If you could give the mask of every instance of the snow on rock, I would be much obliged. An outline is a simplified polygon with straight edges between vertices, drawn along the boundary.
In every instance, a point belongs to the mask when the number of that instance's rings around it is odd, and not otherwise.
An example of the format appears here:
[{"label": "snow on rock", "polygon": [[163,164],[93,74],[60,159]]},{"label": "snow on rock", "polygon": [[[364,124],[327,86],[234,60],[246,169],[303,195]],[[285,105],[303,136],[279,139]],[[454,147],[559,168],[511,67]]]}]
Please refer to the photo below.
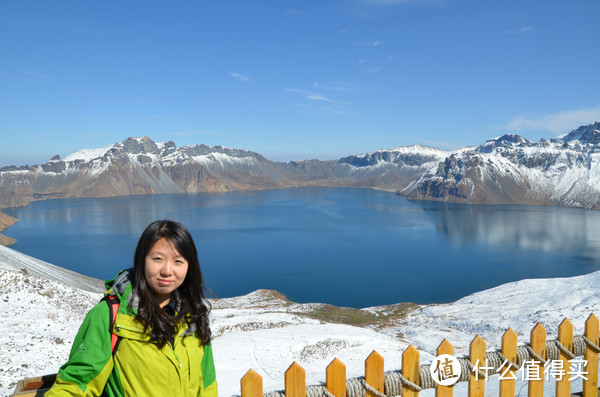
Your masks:
[{"label": "snow on rock", "polygon": [[220,396],[240,395],[240,380],[249,369],[253,369],[263,377],[264,392],[284,389],[284,373],[293,362],[300,364],[306,371],[307,385],[318,384],[325,380],[325,369],[336,357],[346,364],[348,377],[364,376],[364,361],[373,350],[377,350],[385,359],[389,368],[400,368],[402,353],[408,344],[393,336],[389,336],[371,329],[341,324],[336,324],[310,318],[304,314],[318,308],[319,304],[296,304],[272,295],[273,291],[262,290],[240,297],[221,299],[215,302],[212,314],[211,327],[214,335],[213,344]]},{"label": "snow on rock", "polygon": [[386,360],[386,364],[393,368],[399,368],[401,364],[401,356],[406,344],[371,330],[340,324],[320,323],[313,320],[302,324],[290,325],[277,329],[260,329],[244,332],[231,332],[216,338],[213,342],[220,396],[240,395],[240,380],[251,367],[262,376],[265,391],[284,390],[284,373],[294,361],[306,370],[307,385],[318,384],[325,380],[325,369],[336,356],[347,366],[347,377],[364,376],[364,361],[373,350],[377,350]]},{"label": "snow on rock", "polygon": [[432,353],[444,339],[448,338],[456,348],[457,354],[467,355],[469,344],[477,333],[486,341],[488,348],[499,349],[502,335],[510,327],[517,332],[519,342],[528,342],[531,329],[539,322],[546,328],[548,339],[556,339],[558,326],[567,317],[574,324],[574,335],[583,335],[585,321],[592,313],[600,314],[600,270],[586,275],[567,278],[539,279],[527,279],[509,283],[467,296],[453,303],[426,305],[408,315],[394,326],[385,330],[386,333],[402,332],[404,337],[419,348]]},{"label": "snow on rock", "polygon": [[69,162],[77,160],[90,161],[101,157],[105,155],[109,149],[113,148],[113,144],[105,147],[90,149],[83,149],[75,152],[65,157],[63,161]]},{"label": "snow on rock", "polygon": [[0,270],[0,323],[2,327],[0,334],[0,395],[7,396],[13,391],[17,381],[23,378],[55,373],[67,359],[72,341],[86,313],[100,298],[102,294],[90,292],[44,277],[36,276],[25,271],[7,270],[4,268]]},{"label": "snow on rock", "polygon": [[104,289],[102,281],[97,279],[80,274],[51,264],[19,252],[7,247],[0,245],[0,269],[24,271],[25,274],[31,274],[66,283],[91,292],[100,292]]},{"label": "snow on rock", "polygon": [[[488,141],[480,146],[466,150],[458,150],[446,157],[433,172],[427,172],[416,183],[412,183],[401,192],[410,198],[469,203],[492,204],[503,203],[557,205],[595,209],[600,208],[598,185],[595,183],[599,161],[598,153],[600,141],[599,123],[587,126],[583,126],[564,137],[535,143],[517,135],[509,134]],[[472,188],[466,189],[467,184]],[[468,194],[469,189],[473,194]]]}]

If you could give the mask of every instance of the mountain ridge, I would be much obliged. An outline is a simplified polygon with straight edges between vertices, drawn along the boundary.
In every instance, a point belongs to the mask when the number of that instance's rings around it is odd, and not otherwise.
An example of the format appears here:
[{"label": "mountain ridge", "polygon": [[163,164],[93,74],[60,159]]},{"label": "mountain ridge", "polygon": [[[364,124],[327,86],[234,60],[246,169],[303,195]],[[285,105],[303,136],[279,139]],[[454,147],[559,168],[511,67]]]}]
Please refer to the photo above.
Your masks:
[{"label": "mountain ridge", "polygon": [[483,204],[522,204],[553,205],[594,209],[600,209],[600,123],[596,123],[581,127],[562,137],[554,138],[549,142],[545,140],[535,143],[517,135],[506,135],[488,141],[478,147],[448,156],[436,170],[425,175],[415,185],[413,189],[406,193],[408,198]]},{"label": "mountain ridge", "polygon": [[[47,198],[100,197],[135,194],[170,193],[268,189],[305,186],[352,186],[381,187],[392,181],[413,178],[414,170],[401,168],[393,162],[403,157],[406,161],[412,154],[412,160],[401,162],[401,165],[414,167],[419,160],[414,157],[425,156],[431,161],[433,155],[418,153],[418,150],[396,149],[347,157],[337,161],[308,160],[285,162],[273,162],[255,152],[218,146],[190,145],[177,148],[172,141],[157,144],[148,137],[138,138],[128,138],[122,142],[96,149],[85,149],[74,152],[62,159],[56,156],[41,165],[7,166],[0,168],[0,209],[25,205],[34,200]],[[362,170],[358,172],[352,161],[366,160],[366,156],[374,156],[369,162],[388,167],[384,170]],[[397,182],[388,190],[396,190],[399,186]],[[437,160],[443,156],[433,156]]]},{"label": "mountain ridge", "polygon": [[271,161],[258,153],[246,150],[200,144],[177,147],[173,141],[155,142],[149,137],[131,137],[106,147],[79,150],[61,159],[59,155],[40,165],[8,166],[0,168],[0,209],[23,206],[34,200],[54,198],[101,197],[144,194],[218,192],[313,186],[344,187],[363,187],[392,191],[409,199],[475,204],[523,204],[565,206],[600,210],[600,123],[596,122],[547,141],[532,142],[517,134],[507,134],[489,140],[480,145],[448,151],[420,145],[405,146],[343,157],[337,160],[308,160],[284,162]]}]

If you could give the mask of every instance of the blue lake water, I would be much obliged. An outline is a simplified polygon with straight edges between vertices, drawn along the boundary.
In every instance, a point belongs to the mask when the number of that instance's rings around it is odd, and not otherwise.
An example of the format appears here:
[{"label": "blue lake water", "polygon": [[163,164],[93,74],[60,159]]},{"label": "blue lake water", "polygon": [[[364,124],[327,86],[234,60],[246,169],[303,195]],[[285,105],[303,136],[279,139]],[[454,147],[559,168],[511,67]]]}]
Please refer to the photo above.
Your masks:
[{"label": "blue lake water", "polygon": [[112,278],[120,269],[131,266],[134,249],[141,232],[153,220],[166,218],[180,221],[188,227],[194,236],[207,286],[219,297],[237,296],[261,288],[276,289],[294,301],[330,303],[341,306],[363,307],[409,301],[418,303],[449,302],[474,292],[523,278],[560,277],[585,274],[600,269],[600,212],[556,207],[500,206],[473,206],[406,200],[392,193],[365,189],[331,188],[296,188],[290,189],[244,192],[140,196],[94,199],[66,199],[38,201],[25,208],[5,211],[20,221],[4,233],[19,240],[12,248],[54,264],[102,279]]}]

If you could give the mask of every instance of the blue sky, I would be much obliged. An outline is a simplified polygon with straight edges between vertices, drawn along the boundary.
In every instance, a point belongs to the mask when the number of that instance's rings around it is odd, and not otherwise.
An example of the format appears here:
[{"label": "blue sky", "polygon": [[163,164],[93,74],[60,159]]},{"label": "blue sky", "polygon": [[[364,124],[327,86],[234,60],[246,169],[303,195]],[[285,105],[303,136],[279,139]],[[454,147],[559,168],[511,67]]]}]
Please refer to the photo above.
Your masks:
[{"label": "blue sky", "polygon": [[139,1],[54,1],[4,0],[0,3],[0,165],[42,163],[56,154],[67,155],[79,149],[106,146],[132,136],[149,136],[156,141],[172,140],[179,146],[194,144],[221,145],[255,151],[273,160],[328,159],[405,145],[422,144],[447,149],[477,144],[510,131],[535,141],[564,133],[600,119],[600,36],[597,20],[600,10],[598,0],[532,1],[405,0]]}]

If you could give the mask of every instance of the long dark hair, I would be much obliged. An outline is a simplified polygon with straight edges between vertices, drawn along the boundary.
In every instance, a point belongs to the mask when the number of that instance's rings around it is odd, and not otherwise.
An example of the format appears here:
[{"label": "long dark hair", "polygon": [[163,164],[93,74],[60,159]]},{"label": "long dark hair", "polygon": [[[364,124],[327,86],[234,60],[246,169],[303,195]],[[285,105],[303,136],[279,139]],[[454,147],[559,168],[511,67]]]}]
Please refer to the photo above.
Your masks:
[{"label": "long dark hair", "polygon": [[[211,333],[208,316],[211,306],[204,294],[205,288],[197,254],[197,250],[191,235],[187,228],[178,222],[167,220],[160,220],[152,223],[142,233],[135,251],[134,260],[134,290],[140,298],[138,312],[135,318],[144,325],[145,331],[150,334],[151,341],[162,347],[176,335],[178,326],[181,321],[187,322],[190,330],[195,332],[202,345],[209,344],[211,337]],[[187,274],[181,286],[173,292],[171,299],[177,304],[177,310],[174,316],[170,316],[161,309],[155,296],[145,279],[145,260],[151,248],[160,238],[166,238],[173,246],[188,262]]]}]

